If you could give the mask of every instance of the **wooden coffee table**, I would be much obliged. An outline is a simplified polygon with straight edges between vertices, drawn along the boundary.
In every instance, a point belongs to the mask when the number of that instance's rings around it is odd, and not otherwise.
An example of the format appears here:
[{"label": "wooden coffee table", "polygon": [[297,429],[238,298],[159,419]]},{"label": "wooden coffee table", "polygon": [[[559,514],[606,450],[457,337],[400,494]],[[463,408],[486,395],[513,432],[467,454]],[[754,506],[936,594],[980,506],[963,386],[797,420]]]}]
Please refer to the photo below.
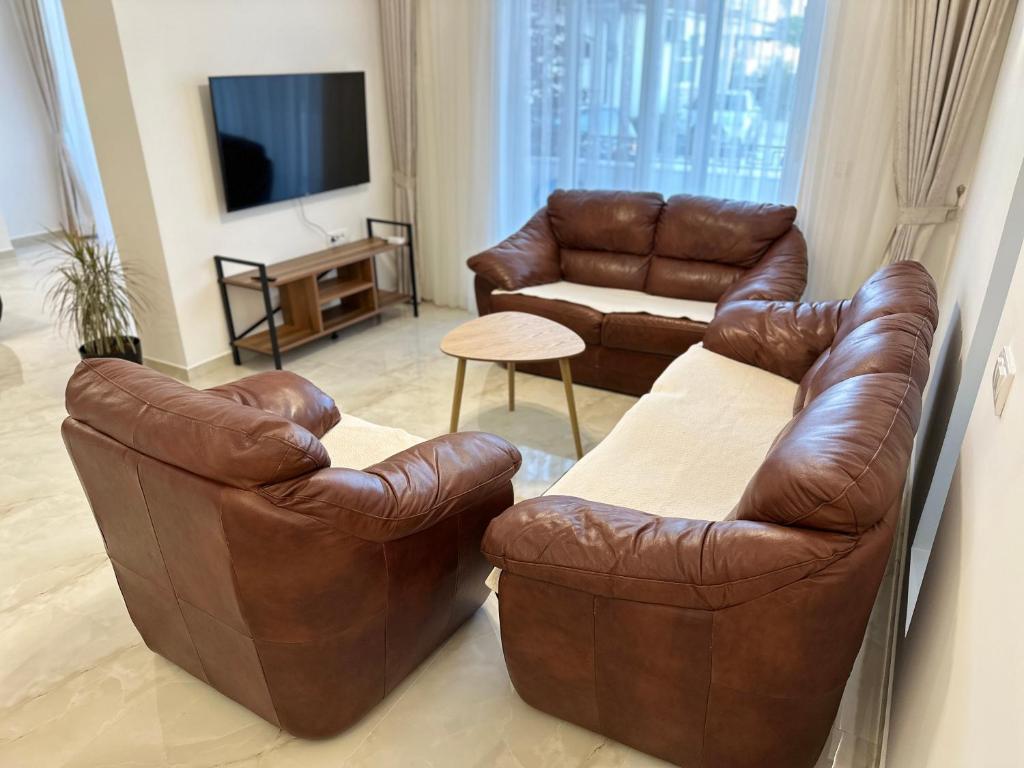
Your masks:
[{"label": "wooden coffee table", "polygon": [[482,316],[463,324],[449,332],[441,342],[441,351],[458,359],[450,426],[450,432],[457,432],[467,360],[506,363],[508,371],[509,411],[515,410],[515,363],[536,362],[558,360],[564,386],[577,457],[583,455],[573,391],[569,358],[581,354],[585,348],[584,342],[575,332],[553,321],[534,315],[518,312],[501,312]]}]

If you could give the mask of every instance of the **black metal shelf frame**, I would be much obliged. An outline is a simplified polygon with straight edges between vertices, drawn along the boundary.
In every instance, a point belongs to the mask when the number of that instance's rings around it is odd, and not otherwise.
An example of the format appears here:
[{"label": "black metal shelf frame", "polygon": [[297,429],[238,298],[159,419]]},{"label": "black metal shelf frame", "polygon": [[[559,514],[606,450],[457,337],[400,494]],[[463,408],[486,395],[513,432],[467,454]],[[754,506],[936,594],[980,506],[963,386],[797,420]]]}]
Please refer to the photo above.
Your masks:
[{"label": "black metal shelf frame", "polygon": [[[418,317],[419,298],[415,262],[413,225],[407,222],[376,218],[367,218],[367,237],[374,238],[373,224],[377,224],[397,227],[405,230],[406,236],[406,242],[404,246],[407,250],[411,289],[411,301],[414,317]],[[376,285],[376,270],[373,278]]]},{"label": "black metal shelf frame", "polygon": [[[278,341],[276,328],[273,317],[276,312],[280,311],[280,306],[274,307],[272,303],[267,267],[264,263],[230,257],[215,255],[214,260],[217,273],[219,289],[223,306],[233,361],[236,366],[241,364],[239,349],[237,341],[246,336],[262,324],[267,323],[275,369],[282,370],[281,353]],[[254,267],[258,270],[259,284],[264,304],[265,316],[236,336],[232,313],[223,268],[225,262]]]}]

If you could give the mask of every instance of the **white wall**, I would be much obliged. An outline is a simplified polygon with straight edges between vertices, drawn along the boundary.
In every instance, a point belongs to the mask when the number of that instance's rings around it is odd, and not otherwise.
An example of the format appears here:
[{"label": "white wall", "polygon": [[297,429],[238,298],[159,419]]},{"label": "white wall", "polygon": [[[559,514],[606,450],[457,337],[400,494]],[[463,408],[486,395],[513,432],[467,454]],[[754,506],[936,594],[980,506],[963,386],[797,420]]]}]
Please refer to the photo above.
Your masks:
[{"label": "white wall", "polygon": [[185,369],[185,355],[151,188],[129,86],[112,0],[64,0],[64,11],[111,220],[122,263],[131,270],[133,287],[145,297],[145,307],[136,307],[136,318],[145,356]]},{"label": "white wall", "polygon": [[11,7],[8,2],[0,2],[0,211],[11,239],[41,234],[47,229],[59,228],[60,216],[57,169],[44,109]]},{"label": "white wall", "polygon": [[[144,3],[133,0],[113,0],[112,5],[132,112],[137,131],[181,338],[182,358],[163,361],[189,369],[229,351],[212,258],[214,254],[257,260],[275,261],[324,248],[324,237],[303,223],[296,200],[225,214],[207,85],[208,76],[333,71],[364,71],[366,75],[371,183],[310,198],[305,203],[309,217],[329,230],[346,227],[354,239],[364,235],[366,216],[390,217],[392,210],[391,164],[384,99],[377,3],[373,0],[156,0]],[[88,23],[96,0],[64,0],[77,62],[88,44],[74,29]],[[99,95],[81,73],[96,144],[101,142],[92,114]],[[110,196],[110,163],[124,160],[99,151],[101,171]],[[119,239],[117,202],[110,199],[110,208]]]},{"label": "white wall", "polygon": [[13,247],[11,241],[2,212],[0,210],[0,254],[11,251]]},{"label": "white wall", "polygon": [[[1024,381],[1018,381],[1001,420],[995,417],[988,382],[996,352],[1004,343],[1012,345],[1019,362],[1024,354],[1024,275],[1019,264],[960,454],[960,458],[896,674],[887,763],[890,768],[1006,767],[1022,765],[1024,750],[1024,620],[1020,608],[1020,586],[1024,581],[1024,559],[1019,555],[1024,527],[1019,501],[1024,497]],[[943,335],[935,341],[939,351],[953,338],[953,355],[966,356],[975,331],[1014,184],[1024,156],[1024,100],[1024,12],[1014,22],[943,297]],[[959,314],[960,330],[948,326]]]}]

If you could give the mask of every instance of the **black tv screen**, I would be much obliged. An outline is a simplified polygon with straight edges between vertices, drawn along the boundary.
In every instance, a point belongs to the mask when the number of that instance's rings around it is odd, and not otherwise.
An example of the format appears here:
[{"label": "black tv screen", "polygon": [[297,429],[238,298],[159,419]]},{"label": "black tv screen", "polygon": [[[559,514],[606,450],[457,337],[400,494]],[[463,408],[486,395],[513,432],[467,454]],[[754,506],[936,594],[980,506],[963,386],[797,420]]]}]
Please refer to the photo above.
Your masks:
[{"label": "black tv screen", "polygon": [[232,211],[369,182],[364,73],[358,72],[287,75],[212,77],[209,82],[227,211]]}]

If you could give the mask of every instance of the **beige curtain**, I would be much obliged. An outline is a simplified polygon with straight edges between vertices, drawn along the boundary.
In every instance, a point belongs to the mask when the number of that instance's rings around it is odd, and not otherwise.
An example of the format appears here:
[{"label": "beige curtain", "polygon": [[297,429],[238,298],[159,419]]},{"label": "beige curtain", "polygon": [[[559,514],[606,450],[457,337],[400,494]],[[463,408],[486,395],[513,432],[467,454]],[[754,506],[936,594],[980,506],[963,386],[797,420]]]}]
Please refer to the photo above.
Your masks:
[{"label": "beige curtain", "polygon": [[62,216],[62,225],[65,229],[85,234],[95,233],[95,219],[86,188],[74,162],[65,134],[63,108],[51,45],[48,40],[44,18],[43,0],[11,0],[13,8],[48,119],[59,172],[59,194]]},{"label": "beige curtain", "polygon": [[849,297],[877,267],[895,222],[896,196],[892,173],[896,94],[894,75],[896,63],[896,20],[898,4],[892,0],[863,0],[830,2],[826,6],[818,71],[805,154],[797,195],[798,222],[808,241],[809,272],[806,299],[827,300]]},{"label": "beige curtain", "polygon": [[[393,168],[394,219],[412,224],[417,242],[415,249],[418,270],[419,262],[416,193],[417,123],[416,86],[416,52],[417,0],[379,0],[385,90]],[[410,293],[412,278],[406,259],[399,259],[396,265],[398,291]]]},{"label": "beige curtain", "polygon": [[886,251],[886,261],[919,259],[934,227],[955,218],[960,191],[953,176],[986,73],[998,61],[1017,0],[903,0],[898,17],[897,111],[894,172],[900,213]]}]

